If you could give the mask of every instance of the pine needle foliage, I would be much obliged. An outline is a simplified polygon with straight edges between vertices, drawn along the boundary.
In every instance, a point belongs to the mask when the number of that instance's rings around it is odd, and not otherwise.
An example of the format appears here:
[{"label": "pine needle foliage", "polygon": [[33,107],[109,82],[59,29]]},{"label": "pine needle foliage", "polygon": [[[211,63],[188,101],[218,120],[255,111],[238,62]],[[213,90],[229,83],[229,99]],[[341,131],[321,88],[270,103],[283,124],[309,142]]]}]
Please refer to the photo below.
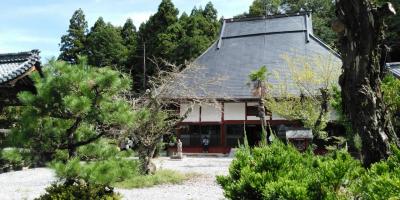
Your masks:
[{"label": "pine needle foliage", "polygon": [[331,200],[358,199],[372,200],[383,199],[399,199],[400,189],[399,185],[400,179],[400,152],[395,146],[393,155],[386,161],[382,161],[373,165],[368,169],[363,168],[360,161],[355,159],[348,153],[342,150],[337,150],[325,156],[315,156],[311,150],[301,153],[293,145],[286,145],[275,139],[271,145],[267,145],[253,148],[249,148],[243,147],[237,151],[229,169],[229,174],[226,176],[218,176],[217,181],[224,190],[224,194],[228,199],[253,200],[270,200],[281,199],[312,200],[327,199]]},{"label": "pine needle foliage", "polygon": [[33,74],[32,78],[37,89],[36,93],[28,92],[22,92],[18,96],[23,105],[21,114],[17,117],[18,121],[9,140],[16,146],[30,149],[32,154],[37,162],[44,162],[52,159],[57,149],[68,150],[70,157],[74,156],[77,148],[84,145],[89,144],[108,134],[108,127],[123,127],[131,125],[133,121],[133,114],[130,110],[130,106],[123,100],[117,97],[122,93],[129,90],[130,82],[129,78],[109,68],[93,68],[87,65],[84,59],[79,64],[73,65],[60,61],[51,61],[44,68],[44,77],[39,77],[39,74]]}]

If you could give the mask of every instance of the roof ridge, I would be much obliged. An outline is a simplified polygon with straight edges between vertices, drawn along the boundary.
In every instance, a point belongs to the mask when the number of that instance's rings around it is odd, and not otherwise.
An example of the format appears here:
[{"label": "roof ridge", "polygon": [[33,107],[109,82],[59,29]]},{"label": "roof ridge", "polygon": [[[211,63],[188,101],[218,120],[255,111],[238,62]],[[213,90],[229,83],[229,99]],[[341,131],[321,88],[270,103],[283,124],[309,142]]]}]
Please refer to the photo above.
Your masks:
[{"label": "roof ridge", "polygon": [[307,15],[311,13],[311,11],[303,11],[299,12],[291,13],[279,14],[263,16],[251,17],[233,18],[228,18],[223,20],[227,22],[228,23],[237,22],[248,21],[252,21],[270,19],[280,18],[291,17],[302,16]]},{"label": "roof ridge", "polygon": [[22,52],[14,53],[10,53],[0,54],[0,63],[7,63],[11,62],[24,61],[31,60],[36,61],[40,60],[40,56],[39,55],[40,51],[36,49],[34,49],[34,50]]}]

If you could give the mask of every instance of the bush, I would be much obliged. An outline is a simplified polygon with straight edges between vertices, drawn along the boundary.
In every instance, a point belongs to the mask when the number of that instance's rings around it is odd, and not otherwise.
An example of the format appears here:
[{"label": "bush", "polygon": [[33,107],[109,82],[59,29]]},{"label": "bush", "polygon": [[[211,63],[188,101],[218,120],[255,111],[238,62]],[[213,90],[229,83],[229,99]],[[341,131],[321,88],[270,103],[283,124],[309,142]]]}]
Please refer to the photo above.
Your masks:
[{"label": "bush", "polygon": [[52,185],[46,189],[46,193],[40,197],[36,200],[117,200],[121,199],[120,195],[114,192],[113,188],[107,186],[95,184],[89,184],[81,180],[79,181],[75,181],[70,183],[58,184],[57,183]]},{"label": "bush", "polygon": [[362,199],[369,199],[373,200],[378,199],[392,199],[390,200],[400,199],[400,150],[394,147],[394,154],[386,161],[382,161],[371,166],[367,173],[364,174],[356,185],[354,189],[359,197]]},{"label": "bush", "polygon": [[0,158],[3,162],[3,166],[10,169],[14,170],[18,170],[22,169],[22,168],[30,165],[29,153],[27,150],[15,148],[6,148],[5,150],[4,148],[0,154],[1,156]]},{"label": "bush", "polygon": [[113,183],[122,181],[131,177],[136,176],[140,173],[138,170],[139,166],[138,162],[134,160],[130,160],[121,158],[111,158],[106,160],[93,162],[81,162],[78,157],[70,160],[65,163],[61,162],[52,162],[51,167],[55,169],[57,176],[62,179],[69,180],[82,179],[92,184],[97,184],[108,185]]},{"label": "bush", "polygon": [[363,171],[360,162],[356,161],[347,153],[342,151],[338,151],[324,157],[316,156],[310,151],[303,153],[298,152],[293,146],[287,146],[279,141],[275,141],[269,146],[261,147],[257,147],[253,149],[246,148],[242,148],[237,152],[233,161],[230,167],[228,176],[218,176],[217,181],[223,188],[225,192],[225,196],[230,199],[249,199],[253,200],[262,199],[345,199],[353,194],[348,188]]},{"label": "bush", "polygon": [[373,164],[370,169],[364,169],[358,160],[353,159],[347,152],[341,151],[337,151],[325,156],[314,156],[311,151],[302,154],[291,146],[286,146],[278,141],[274,141],[270,146],[258,147],[253,149],[247,148],[242,148],[236,153],[235,158],[230,167],[228,176],[218,176],[217,181],[223,188],[225,192],[225,196],[230,199],[302,199],[306,200],[313,199],[361,199],[366,200],[389,199],[400,199],[400,150],[393,146],[393,155],[388,158],[388,160]]}]

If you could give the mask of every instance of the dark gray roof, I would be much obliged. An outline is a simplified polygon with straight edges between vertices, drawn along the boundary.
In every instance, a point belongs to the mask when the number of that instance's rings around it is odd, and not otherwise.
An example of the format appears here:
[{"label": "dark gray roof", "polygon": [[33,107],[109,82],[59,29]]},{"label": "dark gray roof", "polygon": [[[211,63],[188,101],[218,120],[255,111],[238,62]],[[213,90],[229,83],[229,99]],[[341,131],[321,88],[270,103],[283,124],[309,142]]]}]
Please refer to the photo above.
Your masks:
[{"label": "dark gray roof", "polygon": [[4,84],[19,77],[27,72],[33,67],[34,67],[36,63],[39,63],[40,58],[38,50],[33,50],[28,52],[12,53],[4,54],[0,54],[0,84]]},{"label": "dark gray roof", "polygon": [[395,77],[400,78],[400,62],[396,62],[392,63],[387,63],[386,65],[389,69],[389,70]]},{"label": "dark gray roof", "polygon": [[[176,87],[167,93],[169,98],[205,98],[210,97],[220,99],[254,99],[249,84],[248,75],[253,71],[258,69],[262,66],[266,66],[269,72],[278,71],[285,74],[289,70],[282,56],[284,55],[308,58],[314,56],[331,56],[335,62],[341,62],[337,53],[336,53],[314,35],[313,36],[311,17],[309,13],[298,13],[300,14],[288,15],[272,16],[260,18],[246,19],[228,19],[224,21],[219,40],[214,43],[210,48],[194,61],[194,66],[182,72],[184,75],[177,85],[184,85],[185,87]],[[277,80],[272,77],[267,81],[273,85],[277,84]],[[209,83],[220,78],[223,77],[219,83],[213,85]],[[288,88],[289,92],[296,94],[300,92],[292,88]],[[188,94],[187,90],[181,88],[193,88],[192,94]],[[198,86],[203,86],[203,89],[198,89]],[[203,76],[199,80],[199,75]]]}]

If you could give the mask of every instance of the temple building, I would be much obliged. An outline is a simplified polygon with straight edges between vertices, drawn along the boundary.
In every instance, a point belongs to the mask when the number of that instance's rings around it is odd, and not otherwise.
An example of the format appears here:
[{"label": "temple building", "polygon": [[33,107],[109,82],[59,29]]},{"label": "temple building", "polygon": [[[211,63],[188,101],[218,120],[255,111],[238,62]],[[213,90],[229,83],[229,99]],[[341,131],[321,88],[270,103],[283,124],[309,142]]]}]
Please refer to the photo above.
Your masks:
[{"label": "temple building", "polygon": [[[288,73],[289,69],[282,55],[290,57],[295,56],[311,57],[320,56],[332,58],[339,68],[342,64],[338,54],[313,34],[312,22],[310,13],[299,13],[290,15],[279,15],[247,19],[224,19],[219,39],[207,50],[193,62],[193,67],[182,72],[185,76],[178,82],[181,86],[173,88],[166,97],[178,99],[180,103],[180,114],[184,114],[195,99],[217,101],[220,106],[201,103],[195,104],[185,120],[181,123],[177,133],[183,144],[183,152],[202,152],[201,142],[203,137],[208,137],[210,142],[209,152],[220,153],[227,153],[241,141],[245,131],[250,144],[256,144],[260,139],[261,127],[257,107],[260,98],[253,95],[249,82],[248,76],[252,71],[257,70],[262,66],[266,66],[269,72],[278,71],[282,74]],[[273,113],[268,113],[267,121],[275,132],[296,128],[301,128],[301,123],[287,120]],[[312,136],[301,131],[296,135],[301,135],[301,138],[290,138],[301,146],[307,145]],[[272,85],[279,83],[273,75],[268,81]],[[298,91],[289,85],[288,91],[298,95]],[[216,85],[208,83],[221,79]],[[192,93],[188,94],[187,88],[192,88]]]}]

